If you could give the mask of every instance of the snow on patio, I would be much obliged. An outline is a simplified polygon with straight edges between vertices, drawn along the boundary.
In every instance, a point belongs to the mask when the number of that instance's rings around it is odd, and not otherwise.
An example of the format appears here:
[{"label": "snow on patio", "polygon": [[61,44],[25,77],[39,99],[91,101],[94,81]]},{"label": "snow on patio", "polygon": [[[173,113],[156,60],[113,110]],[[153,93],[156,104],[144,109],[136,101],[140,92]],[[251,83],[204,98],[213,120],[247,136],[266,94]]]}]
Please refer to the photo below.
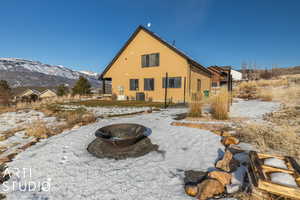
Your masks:
[{"label": "snow on patio", "polygon": [[[223,148],[220,142],[220,138],[208,131],[181,127],[174,127],[170,125],[172,119],[171,115],[181,111],[180,109],[172,109],[156,113],[124,118],[119,118],[105,119],[93,124],[55,136],[39,143],[17,156],[13,162],[9,163],[10,169],[14,168],[23,169],[31,169],[31,177],[25,176],[18,177],[14,175],[5,185],[1,186],[4,191],[8,185],[10,190],[7,194],[8,199],[112,199],[187,199],[183,189],[183,170],[206,170],[214,166],[215,162]],[[126,123],[124,122],[139,123],[145,125],[153,131],[150,137],[153,143],[159,145],[159,149],[163,152],[152,152],[142,157],[123,160],[99,159],[89,154],[86,149],[89,143],[95,138],[94,133],[97,129],[103,126],[115,123]],[[30,189],[35,189],[24,184],[29,181],[37,183],[50,181],[51,187],[50,192],[42,191],[38,188],[34,192],[30,192]],[[19,188],[13,188],[13,183],[23,183],[23,187]],[[25,192],[19,191],[23,189]]]},{"label": "snow on patio", "polygon": [[[26,171],[25,175],[13,175],[10,180],[0,187],[3,192],[7,195],[7,199],[88,199],[101,199],[105,200],[120,199],[147,199],[151,200],[162,199],[193,199],[185,194],[183,187],[184,170],[211,170],[224,149],[220,141],[220,137],[208,131],[184,127],[171,126],[172,119],[175,114],[186,112],[186,109],[169,109],[154,113],[127,117],[118,117],[107,119],[102,119],[95,123],[74,130],[68,131],[40,142],[18,155],[8,166],[11,170],[17,169]],[[88,153],[86,149],[89,143],[95,138],[94,133],[98,128],[115,123],[139,123],[151,129],[153,133],[149,136],[153,144],[159,145],[160,152],[152,152],[142,157],[123,160],[99,159]],[[273,111],[277,105],[271,102],[249,101],[239,101],[231,107],[232,116],[249,117],[254,120],[261,120],[264,113]],[[50,183],[50,192],[39,186],[33,188],[34,184]],[[30,180],[31,185],[27,185]]]}]

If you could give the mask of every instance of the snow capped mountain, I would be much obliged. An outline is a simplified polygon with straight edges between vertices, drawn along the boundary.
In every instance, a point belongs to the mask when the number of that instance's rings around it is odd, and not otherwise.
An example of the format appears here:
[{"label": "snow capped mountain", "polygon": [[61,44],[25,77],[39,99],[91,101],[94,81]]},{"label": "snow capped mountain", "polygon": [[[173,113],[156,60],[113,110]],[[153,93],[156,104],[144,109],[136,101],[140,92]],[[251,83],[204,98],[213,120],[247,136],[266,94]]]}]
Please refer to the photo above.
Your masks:
[{"label": "snow capped mountain", "polygon": [[85,73],[76,71],[63,66],[55,65],[44,64],[40,62],[36,61],[27,60],[16,58],[0,58],[0,78],[8,81],[13,87],[20,86],[56,86],[63,83],[73,85],[76,80],[81,76],[85,77],[90,81],[93,86],[99,87],[100,82],[97,79],[97,74],[92,72]]},{"label": "snow capped mountain", "polygon": [[81,73],[85,74],[89,76],[96,77],[98,76],[98,73],[90,71],[78,71]]}]

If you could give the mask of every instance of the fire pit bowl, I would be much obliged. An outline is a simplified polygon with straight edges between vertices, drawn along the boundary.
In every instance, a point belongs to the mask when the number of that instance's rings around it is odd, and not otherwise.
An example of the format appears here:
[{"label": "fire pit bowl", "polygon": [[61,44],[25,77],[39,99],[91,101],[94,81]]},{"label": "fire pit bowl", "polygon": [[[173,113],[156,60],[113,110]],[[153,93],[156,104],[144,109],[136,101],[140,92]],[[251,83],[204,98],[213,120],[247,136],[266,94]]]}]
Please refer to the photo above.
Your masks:
[{"label": "fire pit bowl", "polygon": [[99,158],[103,158],[124,159],[132,157],[139,157],[153,151],[158,151],[158,145],[152,144],[150,139],[147,136],[151,130],[141,125],[137,124],[116,124],[104,127],[98,129],[95,133],[96,139],[89,144],[86,150],[93,155]]},{"label": "fire pit bowl", "polygon": [[136,143],[142,139],[146,137],[147,128],[143,126],[138,124],[133,124],[125,123],[123,124],[116,124],[103,127],[99,129],[95,132],[95,136],[105,142],[113,145],[122,147],[132,145]]}]

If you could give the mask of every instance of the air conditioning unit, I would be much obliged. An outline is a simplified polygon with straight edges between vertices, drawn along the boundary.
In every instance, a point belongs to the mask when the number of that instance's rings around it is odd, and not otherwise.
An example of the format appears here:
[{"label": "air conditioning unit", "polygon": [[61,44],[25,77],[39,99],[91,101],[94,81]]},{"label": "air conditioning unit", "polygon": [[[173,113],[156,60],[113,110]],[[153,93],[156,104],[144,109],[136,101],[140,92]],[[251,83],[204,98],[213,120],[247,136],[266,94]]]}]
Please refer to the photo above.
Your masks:
[{"label": "air conditioning unit", "polygon": [[124,95],[118,95],[117,98],[118,101],[122,101],[127,100],[127,97]]}]

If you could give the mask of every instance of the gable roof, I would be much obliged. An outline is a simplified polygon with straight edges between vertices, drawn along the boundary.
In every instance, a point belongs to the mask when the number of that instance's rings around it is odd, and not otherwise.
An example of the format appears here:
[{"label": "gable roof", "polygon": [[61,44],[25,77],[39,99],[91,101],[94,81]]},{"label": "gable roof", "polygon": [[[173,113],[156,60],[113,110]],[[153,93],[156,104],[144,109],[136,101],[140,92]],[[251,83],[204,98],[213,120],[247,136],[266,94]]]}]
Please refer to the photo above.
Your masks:
[{"label": "gable roof", "polygon": [[56,91],[55,91],[51,89],[47,89],[40,93],[40,95],[41,95],[49,91],[50,92],[51,92],[57,95]]},{"label": "gable roof", "polygon": [[166,46],[178,54],[186,59],[191,64],[197,67],[205,72],[210,76],[211,76],[211,72],[206,68],[193,59],[177,48],[167,42],[157,35],[146,28],[140,25],[134,32],[127,41],[124,45],[119,51],[116,55],[106,67],[99,77],[99,79],[102,79],[104,75],[110,68],[115,62],[126,48],[130,43],[142,29],[144,31]]},{"label": "gable roof", "polygon": [[207,68],[209,69],[207,70],[210,70],[216,73],[217,73],[222,76],[227,76],[227,71],[226,70],[221,68],[222,67],[215,66],[211,66]]}]

